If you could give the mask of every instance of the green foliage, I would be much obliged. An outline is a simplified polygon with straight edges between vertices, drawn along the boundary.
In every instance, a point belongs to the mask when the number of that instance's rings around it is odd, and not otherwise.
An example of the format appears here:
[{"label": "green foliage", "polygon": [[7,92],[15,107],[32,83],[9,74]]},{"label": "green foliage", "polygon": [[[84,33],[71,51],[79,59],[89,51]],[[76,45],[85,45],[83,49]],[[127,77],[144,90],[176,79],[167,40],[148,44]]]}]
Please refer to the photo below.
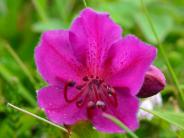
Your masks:
[{"label": "green foliage", "polygon": [[170,123],[173,124],[179,128],[183,130],[184,130],[184,112],[175,112],[177,113],[170,111],[152,111],[144,109],[142,110],[144,110],[151,113],[152,114],[164,120],[165,120]]},{"label": "green foliage", "polygon": [[[41,117],[45,117],[42,111],[37,108],[36,101],[36,89],[38,89],[45,85],[45,84],[36,71],[33,58],[34,48],[39,40],[41,33],[49,29],[59,29],[68,28],[70,25],[72,20],[84,6],[82,0],[0,0],[0,138],[38,138],[42,137],[49,138],[55,138],[59,137],[66,138],[70,136],[59,129],[41,122],[31,117],[11,109],[6,106],[6,102],[10,102],[22,107],[31,112],[41,116]],[[144,0],[151,17],[159,38],[166,53],[176,74],[180,84],[184,84],[184,61],[183,63],[184,55],[184,1],[180,0],[171,1],[161,0]],[[167,138],[184,138],[184,122],[183,103],[179,99],[175,86],[163,60],[162,55],[158,51],[158,57],[155,63],[158,66],[163,70],[167,78],[167,88],[162,92],[163,101],[163,105],[161,109],[155,111],[151,111],[155,116],[153,120],[147,121],[141,121],[140,128],[134,133],[141,138],[156,138],[160,137]],[[157,43],[154,36],[147,19],[141,6],[140,0],[86,0],[88,6],[100,11],[107,11],[115,21],[123,27],[124,31],[124,35],[132,33],[138,36],[142,39],[153,44]],[[131,136],[124,134],[107,134],[98,132],[87,122],[82,122],[71,127],[72,131],[71,138],[128,138]],[[179,86],[184,90],[183,85]]]}]

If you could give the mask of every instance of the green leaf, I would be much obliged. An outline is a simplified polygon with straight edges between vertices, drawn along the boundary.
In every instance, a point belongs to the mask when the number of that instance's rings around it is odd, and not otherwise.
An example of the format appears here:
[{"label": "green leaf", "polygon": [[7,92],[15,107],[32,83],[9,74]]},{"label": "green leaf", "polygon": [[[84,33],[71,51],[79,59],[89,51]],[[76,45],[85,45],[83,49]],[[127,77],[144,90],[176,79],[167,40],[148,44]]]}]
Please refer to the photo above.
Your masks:
[{"label": "green leaf", "polygon": [[48,22],[38,22],[34,24],[33,25],[32,27],[33,31],[37,32],[41,32],[49,30],[59,29],[63,28],[61,29],[65,28],[64,25],[63,23],[62,25],[62,21],[58,20],[51,19],[53,20],[49,20]]},{"label": "green leaf", "polygon": [[184,130],[184,113],[182,112],[163,111],[153,111],[142,108],[140,109],[144,109],[143,110],[150,113],[170,123],[178,127],[179,128]]},{"label": "green leaf", "polygon": [[19,94],[27,100],[32,106],[36,106],[36,102],[34,98],[26,88],[22,84],[19,79],[20,78],[18,78],[4,66],[0,63],[0,74],[6,81],[12,85],[12,86],[17,88],[17,93]]},{"label": "green leaf", "polygon": [[[159,15],[155,13],[150,13],[151,18],[153,23],[155,27],[155,29],[161,42],[162,42],[170,31],[171,31],[173,23],[171,17],[165,14],[159,14]],[[146,39],[151,42],[155,44],[156,42],[157,44],[157,40],[156,40],[151,28],[150,29],[150,25],[143,13],[138,13],[135,15],[135,19],[141,30]]]}]

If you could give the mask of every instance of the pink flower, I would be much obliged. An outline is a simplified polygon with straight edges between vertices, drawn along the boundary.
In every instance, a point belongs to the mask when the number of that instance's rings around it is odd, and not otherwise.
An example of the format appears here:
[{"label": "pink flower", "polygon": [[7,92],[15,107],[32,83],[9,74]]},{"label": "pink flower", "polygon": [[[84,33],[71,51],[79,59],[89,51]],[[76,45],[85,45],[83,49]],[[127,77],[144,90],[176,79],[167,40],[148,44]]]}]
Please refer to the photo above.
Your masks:
[{"label": "pink flower", "polygon": [[73,124],[81,120],[90,120],[96,129],[100,131],[112,133],[117,132],[121,132],[123,130],[109,120],[105,119],[102,115],[103,111],[116,117],[132,130],[138,129],[137,110],[138,112],[138,98],[136,97],[143,83],[146,72],[154,59],[156,55],[156,48],[143,42],[133,35],[129,35],[122,37],[122,31],[120,26],[114,23],[107,13],[99,13],[89,8],[85,8],[74,21],[69,30],[58,30],[48,31],[42,34],[41,40],[35,50],[35,59],[38,70],[43,78],[49,85],[38,91],[37,96],[39,106],[44,109],[48,118],[52,121],[58,124]]}]

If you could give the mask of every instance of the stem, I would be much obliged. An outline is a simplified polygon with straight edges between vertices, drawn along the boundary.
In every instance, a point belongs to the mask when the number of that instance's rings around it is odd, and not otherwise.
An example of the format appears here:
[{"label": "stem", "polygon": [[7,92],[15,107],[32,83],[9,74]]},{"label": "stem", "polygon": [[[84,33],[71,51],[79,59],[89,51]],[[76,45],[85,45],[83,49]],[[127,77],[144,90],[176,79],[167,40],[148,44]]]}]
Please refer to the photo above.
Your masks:
[{"label": "stem", "polygon": [[66,128],[65,130],[65,128],[55,124],[43,118],[32,113],[18,107],[10,103],[7,103],[7,106],[11,107],[19,111],[31,116],[46,123],[58,128],[65,132],[68,132]]},{"label": "stem", "polygon": [[43,22],[47,22],[48,20],[48,16],[47,18],[46,14],[43,9],[38,0],[32,0],[32,1],[34,5],[36,10],[40,17]]},{"label": "stem", "polygon": [[149,23],[153,33],[156,39],[158,47],[162,55],[168,69],[177,89],[177,90],[179,93],[183,102],[184,102],[184,95],[182,90],[179,84],[179,82],[173,69],[168,58],[164,49],[161,44],[155,28],[154,27],[153,23],[150,16],[149,15],[149,14],[144,4],[143,0],[141,0],[141,4],[144,11],[146,17]]},{"label": "stem", "polygon": [[86,0],[83,0],[83,3],[86,8],[87,8],[87,5]]},{"label": "stem", "polygon": [[121,128],[127,132],[132,138],[138,138],[138,136],[134,133],[127,127],[124,125],[126,124],[124,124],[119,120],[113,116],[109,114],[105,113],[101,114],[106,118],[110,120],[116,124]]},{"label": "stem", "polygon": [[16,53],[7,42],[1,39],[0,39],[2,43],[2,44],[4,47],[10,54],[15,60],[20,67],[24,73],[29,79],[31,83],[35,86],[36,86],[36,82],[34,78],[33,79],[32,75],[24,63],[19,57]]}]

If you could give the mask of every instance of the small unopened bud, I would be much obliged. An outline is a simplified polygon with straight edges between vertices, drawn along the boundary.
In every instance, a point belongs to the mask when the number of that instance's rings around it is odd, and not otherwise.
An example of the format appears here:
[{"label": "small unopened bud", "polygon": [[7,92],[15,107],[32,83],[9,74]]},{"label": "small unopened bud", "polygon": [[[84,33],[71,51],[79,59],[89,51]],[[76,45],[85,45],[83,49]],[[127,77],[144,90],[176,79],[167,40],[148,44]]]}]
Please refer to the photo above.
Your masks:
[{"label": "small unopened bud", "polygon": [[152,65],[151,65],[149,69],[146,73],[143,85],[140,91],[137,95],[138,97],[143,98],[149,97],[154,95],[158,93],[159,92],[164,89],[166,82],[164,74],[156,67]]}]

